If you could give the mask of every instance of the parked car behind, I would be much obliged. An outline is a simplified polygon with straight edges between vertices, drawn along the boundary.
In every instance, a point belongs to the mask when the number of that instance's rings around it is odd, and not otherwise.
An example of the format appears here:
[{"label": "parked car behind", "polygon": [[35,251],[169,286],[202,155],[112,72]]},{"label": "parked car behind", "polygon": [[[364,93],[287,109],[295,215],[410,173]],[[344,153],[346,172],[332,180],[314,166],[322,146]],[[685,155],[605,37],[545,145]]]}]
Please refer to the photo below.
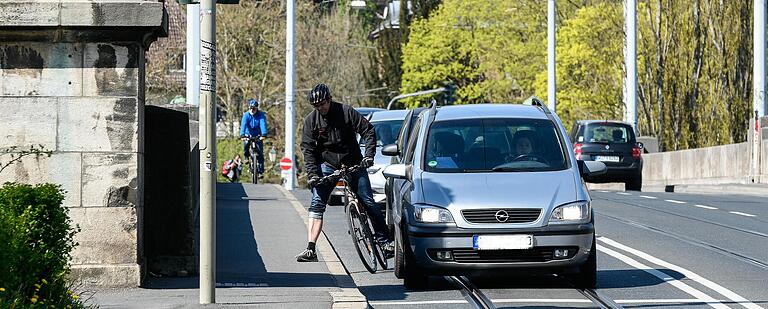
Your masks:
[{"label": "parked car behind", "polygon": [[[342,198],[344,194],[343,184],[339,181],[336,186],[332,192],[329,198],[328,205],[342,205]],[[374,114],[381,111],[387,111],[383,108],[369,107],[356,107],[355,110],[359,112],[362,116],[368,119]],[[365,151],[363,146],[362,151],[364,155]],[[358,140],[360,137],[358,134]],[[380,152],[380,148],[379,150],[376,152]]]},{"label": "parked car behind", "polygon": [[449,106],[422,112],[413,125],[413,130],[405,146],[389,145],[381,151],[386,155],[403,157],[400,163],[388,166],[384,171],[385,177],[394,178],[391,204],[395,235],[395,276],[403,279],[407,288],[425,287],[429,275],[501,275],[508,273],[542,272],[568,275],[578,287],[590,288],[596,285],[596,259],[595,232],[590,197],[581,176],[605,172],[605,165],[599,162],[584,162],[576,160],[561,121],[538,101],[537,106],[494,104]]},{"label": "parked car behind", "polygon": [[642,170],[643,164],[642,155],[642,144],[636,141],[635,133],[631,125],[624,122],[600,120],[582,120],[575,123],[570,133],[571,140],[574,144],[575,155],[578,160],[591,161],[601,161],[608,167],[605,175],[585,177],[588,182],[602,183],[611,182],[623,182],[626,190],[642,191]]},{"label": "parked car behind", "polygon": [[[391,158],[380,153],[383,146],[396,143],[401,128],[405,118],[409,111],[407,110],[386,110],[384,111],[378,111],[370,115],[369,120],[374,127],[377,139],[377,151],[374,160],[374,165],[368,168],[369,177],[374,194],[374,200],[378,203],[386,203],[386,196],[384,190],[386,180],[382,173],[384,167],[388,166],[391,162]],[[360,139],[360,143],[361,151],[364,151],[364,140]]]}]

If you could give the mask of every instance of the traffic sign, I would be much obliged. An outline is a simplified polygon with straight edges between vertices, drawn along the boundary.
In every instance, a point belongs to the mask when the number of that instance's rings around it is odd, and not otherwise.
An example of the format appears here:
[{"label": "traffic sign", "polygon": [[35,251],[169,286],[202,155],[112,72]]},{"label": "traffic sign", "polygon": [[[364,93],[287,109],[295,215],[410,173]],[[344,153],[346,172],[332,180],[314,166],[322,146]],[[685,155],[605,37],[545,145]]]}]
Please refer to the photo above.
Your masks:
[{"label": "traffic sign", "polygon": [[285,157],[280,160],[280,166],[282,170],[290,170],[292,167],[292,160],[289,158]]}]

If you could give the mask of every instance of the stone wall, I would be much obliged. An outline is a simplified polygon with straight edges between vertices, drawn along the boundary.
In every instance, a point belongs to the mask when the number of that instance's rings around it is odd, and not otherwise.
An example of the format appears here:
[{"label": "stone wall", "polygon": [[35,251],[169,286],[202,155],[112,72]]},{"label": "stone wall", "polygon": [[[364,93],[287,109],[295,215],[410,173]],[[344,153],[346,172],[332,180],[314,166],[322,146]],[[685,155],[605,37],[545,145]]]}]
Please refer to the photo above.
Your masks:
[{"label": "stone wall", "polygon": [[30,183],[59,183],[66,191],[65,206],[70,207],[70,218],[83,229],[75,238],[79,245],[73,253],[73,275],[85,283],[103,286],[136,286],[140,283],[143,260],[141,241],[144,179],[142,175],[144,160],[144,52],[156,37],[164,33],[165,16],[162,2],[136,0],[110,1],[60,0],[43,1],[29,0],[5,0],[0,3],[0,122],[0,148],[17,147],[24,150],[35,144],[53,152],[51,156],[28,157],[0,173],[0,182],[11,181]]}]

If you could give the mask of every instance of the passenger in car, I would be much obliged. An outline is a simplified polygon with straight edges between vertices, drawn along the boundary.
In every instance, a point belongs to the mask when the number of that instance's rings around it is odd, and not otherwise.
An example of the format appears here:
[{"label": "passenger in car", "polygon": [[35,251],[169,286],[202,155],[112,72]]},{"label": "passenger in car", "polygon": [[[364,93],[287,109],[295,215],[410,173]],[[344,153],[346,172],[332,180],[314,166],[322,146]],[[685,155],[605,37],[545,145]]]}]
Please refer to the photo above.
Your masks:
[{"label": "passenger in car", "polygon": [[459,168],[458,158],[463,153],[464,145],[464,141],[461,136],[450,132],[435,132],[431,139],[432,144],[430,148],[432,151],[427,161],[429,166],[435,168],[444,168],[448,169],[455,168]]}]

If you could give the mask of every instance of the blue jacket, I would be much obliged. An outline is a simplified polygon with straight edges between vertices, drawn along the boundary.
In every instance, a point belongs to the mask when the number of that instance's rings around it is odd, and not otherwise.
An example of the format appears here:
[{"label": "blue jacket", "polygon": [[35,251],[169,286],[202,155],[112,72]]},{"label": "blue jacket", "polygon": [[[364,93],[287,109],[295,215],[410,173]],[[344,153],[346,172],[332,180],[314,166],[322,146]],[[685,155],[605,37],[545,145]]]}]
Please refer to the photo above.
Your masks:
[{"label": "blue jacket", "polygon": [[246,111],[243,115],[241,122],[241,126],[240,135],[246,135],[255,136],[259,135],[264,136],[267,134],[266,115],[262,111],[258,111],[255,115],[251,115],[250,111]]}]

